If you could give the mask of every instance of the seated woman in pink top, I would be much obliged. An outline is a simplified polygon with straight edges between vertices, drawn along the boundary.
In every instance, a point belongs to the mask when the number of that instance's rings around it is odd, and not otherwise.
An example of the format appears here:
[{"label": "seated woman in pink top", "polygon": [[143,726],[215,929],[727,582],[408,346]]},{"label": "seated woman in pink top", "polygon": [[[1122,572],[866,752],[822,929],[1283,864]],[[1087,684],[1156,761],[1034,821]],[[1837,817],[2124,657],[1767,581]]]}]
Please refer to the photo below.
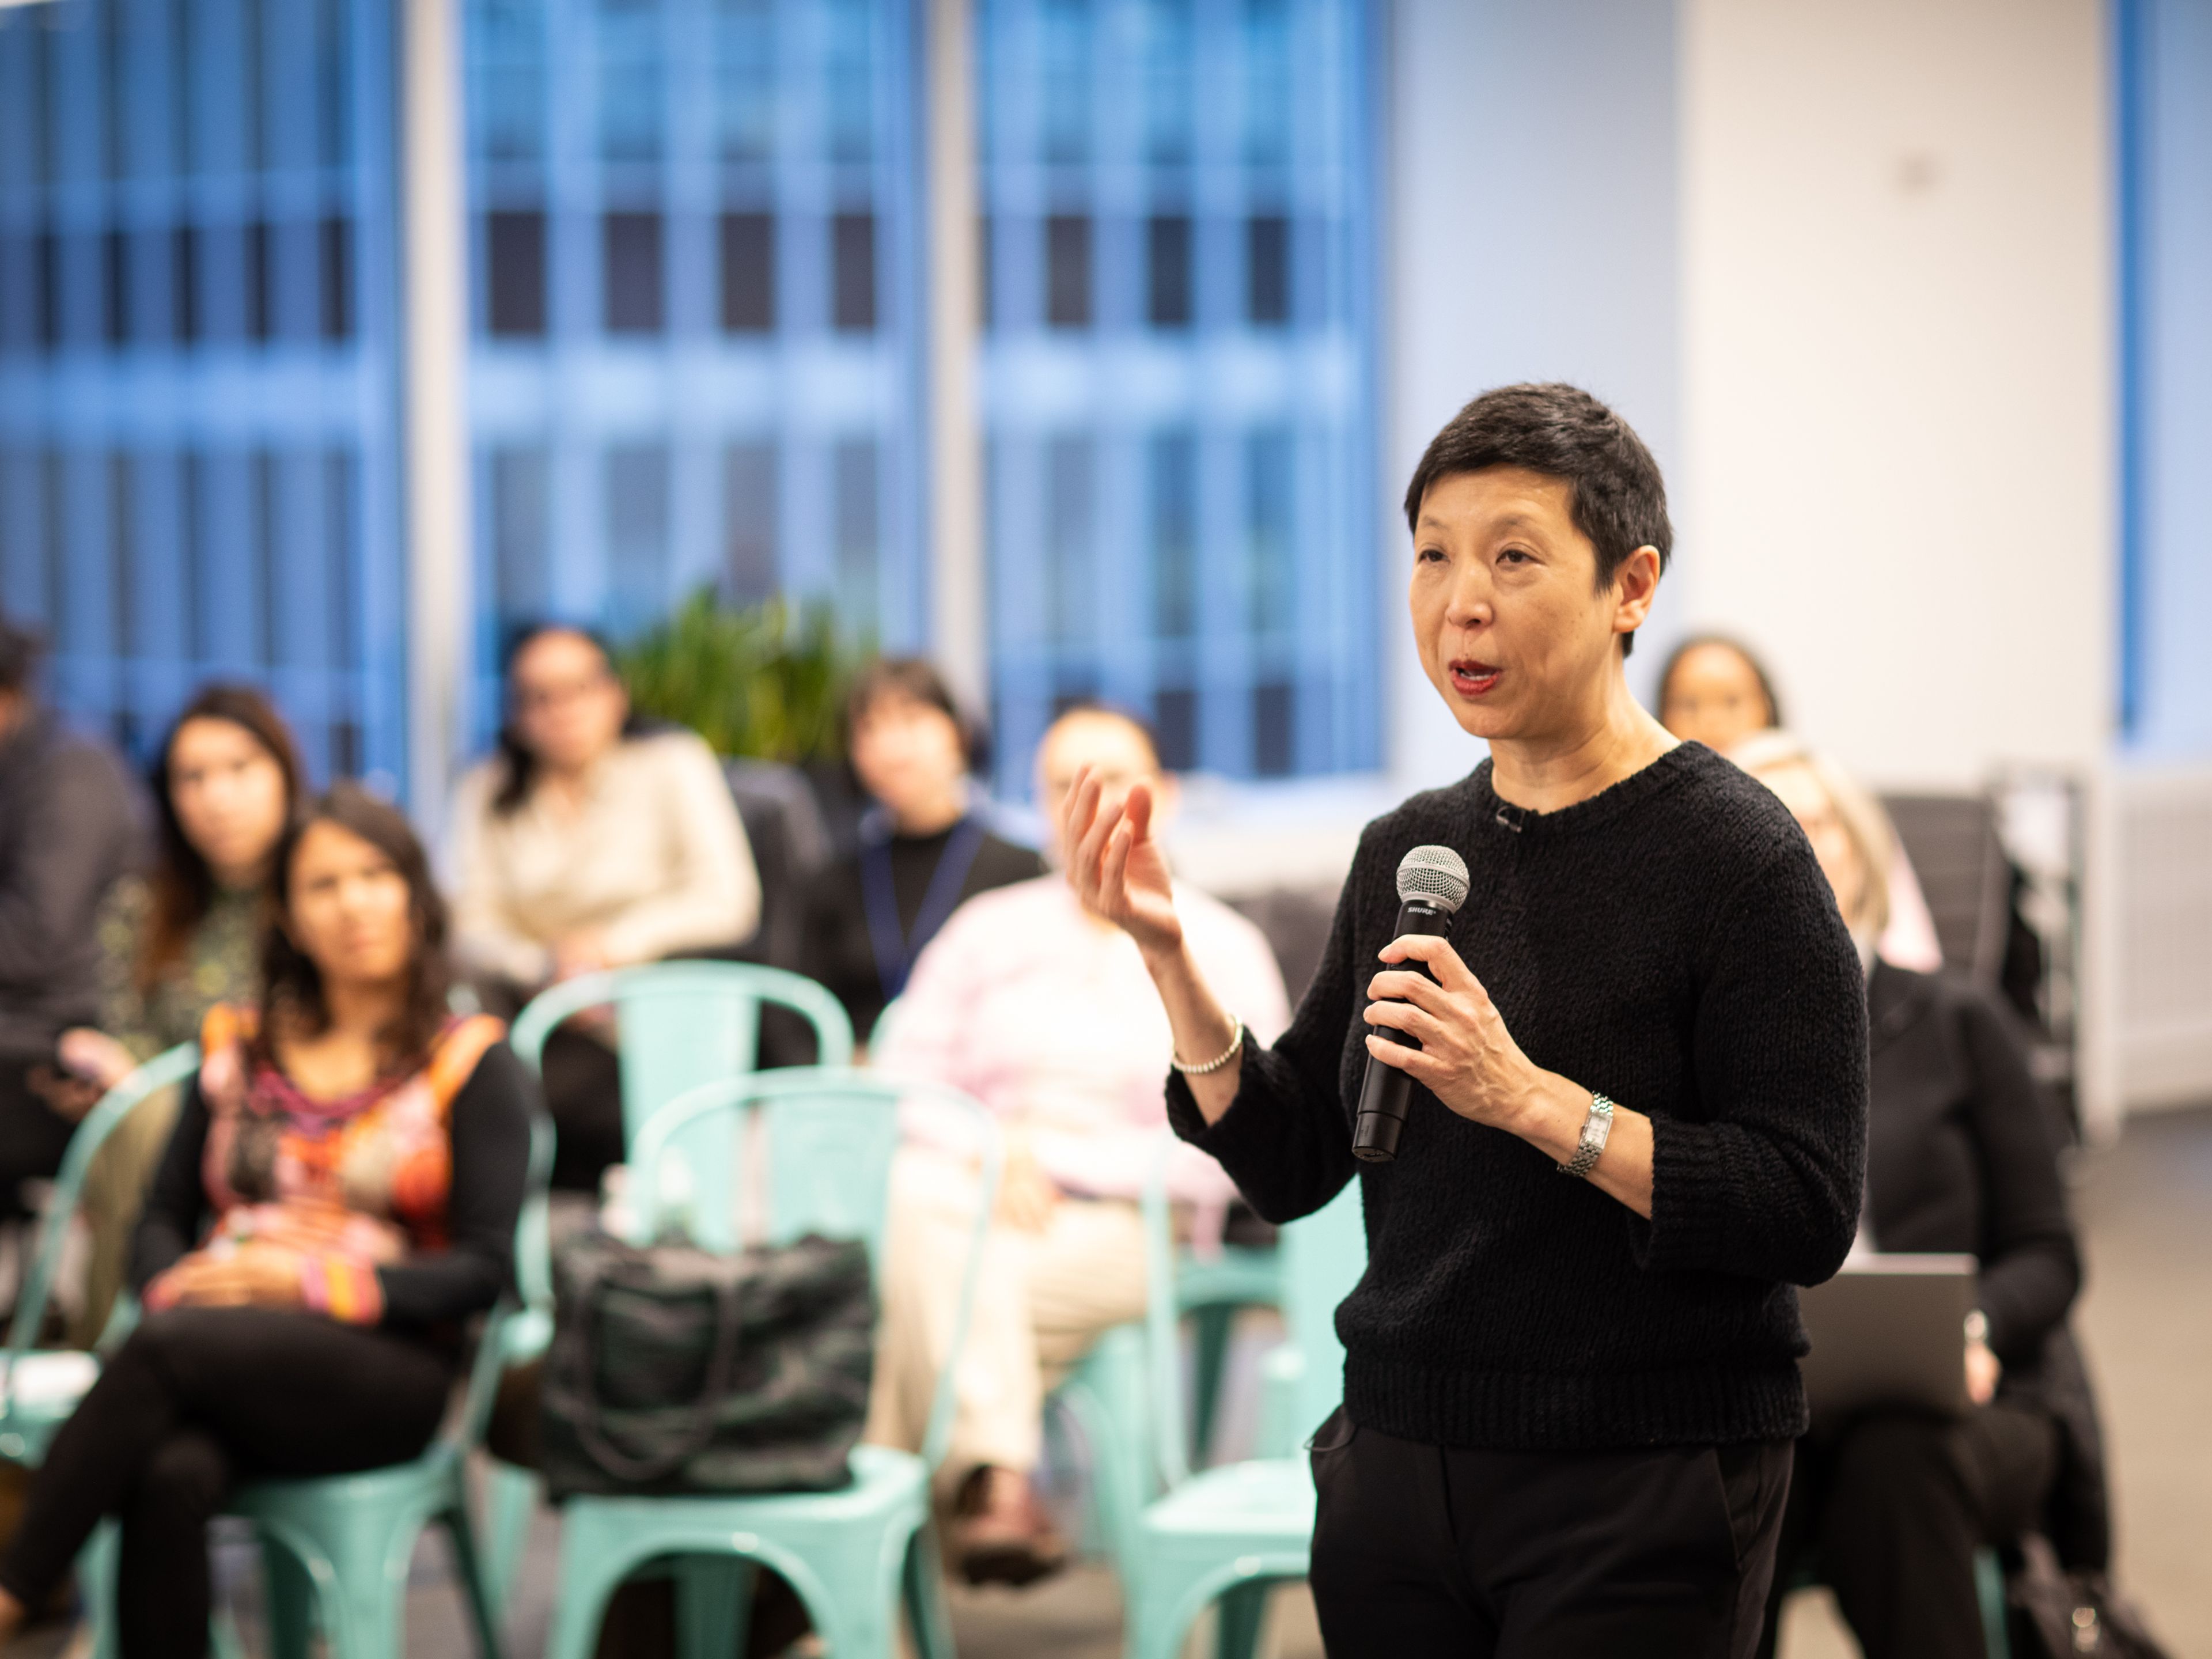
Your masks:
[{"label": "seated woman in pink top", "polygon": [[[1007,1160],[981,1281],[958,1372],[958,1407],[945,1474],[959,1515],[953,1546],[970,1581],[1024,1582],[1052,1570],[1064,1555],[1031,1494],[1044,1395],[1104,1328],[1142,1316],[1145,1297],[1143,1236],[1136,1202],[1162,1144],[1172,1035],[1135,946],[1126,933],[1086,912],[1056,873],[983,893],[963,904],[919,958],[877,1060],[889,1071],[945,1080],[977,1097],[1000,1118]],[[894,1170],[884,1319],[868,1437],[886,1444],[919,1445],[951,1319],[976,1199],[972,1153],[953,1125],[917,1106],[908,1112],[908,1146]],[[1116,799],[1143,780],[1164,804],[1174,799],[1149,731],[1125,714],[1088,707],[1065,713],[1047,732],[1037,756],[1040,802],[1054,824],[1077,773],[1088,767]],[[1288,1022],[1285,992],[1273,952],[1256,927],[1206,895],[1178,890],[1177,908],[1209,980],[1261,1042],[1273,1041]],[[1211,1158],[1177,1142],[1169,1166],[1170,1193],[1194,1211],[1194,1231],[1215,1231],[1234,1187]]]}]

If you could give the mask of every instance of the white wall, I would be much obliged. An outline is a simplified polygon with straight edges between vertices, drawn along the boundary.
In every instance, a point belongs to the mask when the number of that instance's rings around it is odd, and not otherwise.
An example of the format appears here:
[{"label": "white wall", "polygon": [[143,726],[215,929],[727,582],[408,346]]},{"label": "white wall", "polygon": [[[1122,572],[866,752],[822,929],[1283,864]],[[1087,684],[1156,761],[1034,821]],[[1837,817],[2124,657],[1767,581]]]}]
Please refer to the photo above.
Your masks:
[{"label": "white wall", "polygon": [[1680,464],[1675,33],[1673,7],[1650,0],[1398,0],[1384,93],[1391,198],[1387,207],[1387,443],[1382,476],[1383,632],[1392,653],[1390,766],[1398,793],[1461,777],[1481,757],[1419,672],[1405,622],[1409,540],[1393,501],[1432,434],[1468,398],[1492,386],[1527,380],[1571,380],[1607,399],[1632,422],[1673,478]]},{"label": "white wall", "polygon": [[1875,782],[1971,785],[2006,760],[2087,764],[2106,753],[2112,727],[2116,535],[2106,43],[2096,0],[1681,0],[1684,428],[1674,482],[1688,619],[1741,633],[1774,661],[1792,722]]}]

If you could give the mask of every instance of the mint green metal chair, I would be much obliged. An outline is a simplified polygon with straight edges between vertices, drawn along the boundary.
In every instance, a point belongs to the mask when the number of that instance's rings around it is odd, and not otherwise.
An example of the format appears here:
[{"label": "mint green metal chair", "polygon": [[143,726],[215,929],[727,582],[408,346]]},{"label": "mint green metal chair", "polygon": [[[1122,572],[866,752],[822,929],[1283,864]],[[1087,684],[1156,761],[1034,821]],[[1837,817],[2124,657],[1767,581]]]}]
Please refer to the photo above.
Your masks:
[{"label": "mint green metal chair", "polygon": [[[516,1307],[513,1297],[503,1298],[486,1322],[464,1408],[455,1428],[410,1463],[342,1477],[255,1483],[240,1490],[229,1510],[253,1522],[264,1547],[272,1635],[284,1659],[306,1659],[312,1629],[319,1627],[335,1659],[396,1659],[401,1654],[405,1584],[415,1540],[429,1521],[442,1521],[451,1531],[483,1651],[494,1659],[501,1651],[469,1522],[462,1474],[465,1455],[480,1440],[500,1373],[504,1325]],[[16,1359],[29,1352],[84,1176],[94,1152],[129,1113],[155,1091],[189,1077],[199,1063],[196,1045],[181,1045],[148,1062],[103,1097],[71,1138],[11,1334],[4,1405],[0,1405],[0,1455],[34,1464],[76,1403],[76,1398],[30,1404],[18,1397]],[[113,1659],[114,1634],[112,1617],[120,1533],[112,1522],[102,1524],[79,1558],[81,1589],[93,1623],[96,1659]],[[553,1151],[550,1123],[534,1121],[525,1212],[543,1214],[543,1194]],[[111,1334],[128,1328],[136,1312],[126,1305],[110,1323]],[[216,1646],[234,1654],[235,1641],[219,1627]]]},{"label": "mint green metal chair", "polygon": [[[762,965],[704,961],[680,961],[619,969],[577,977],[543,991],[518,1015],[510,1032],[510,1045],[534,1073],[542,1073],[543,1048],[556,1027],[586,1008],[615,1006],[626,1141],[632,1143],[657,1109],[697,1085],[751,1073],[756,1062],[760,1010],[769,1003],[791,1009],[810,1023],[822,1066],[846,1066],[854,1056],[851,1022],[832,993],[803,975]],[[535,1472],[490,1461],[486,1470],[488,1573],[500,1602],[506,1603],[543,1486]],[[507,1327],[507,1364],[522,1364],[542,1355],[550,1337],[551,1288],[543,1225],[530,1231],[517,1266],[524,1311]],[[726,1184],[737,1155],[726,1123],[696,1132],[693,1206],[702,1216],[733,1214],[735,1196]]]},{"label": "mint green metal chair", "polygon": [[1309,1467],[1295,1442],[1320,1424],[1341,1401],[1343,1352],[1334,1332],[1334,1312],[1364,1271],[1366,1246],[1357,1178],[1320,1212],[1282,1228],[1283,1306],[1290,1341],[1269,1360],[1265,1432],[1272,1455],[1190,1474],[1182,1421],[1179,1342],[1164,1191],[1156,1181],[1146,1193],[1149,1285],[1147,1331],[1158,1461],[1167,1491],[1144,1510],[1124,1572],[1127,1659],[1176,1659],[1191,1626],[1207,1606],[1219,1602],[1218,1650],[1224,1659],[1248,1659],[1256,1644],[1267,1590],[1275,1582],[1306,1575],[1316,1503]]},{"label": "mint green metal chair", "polygon": [[[82,1388],[41,1389],[38,1376],[71,1364],[60,1352],[41,1352],[36,1343],[52,1291],[52,1283],[89,1165],[102,1145],[137,1107],[153,1095],[191,1076],[198,1063],[198,1045],[185,1043],[145,1062],[102,1097],[77,1127],[64,1153],[46,1212],[36,1227],[4,1352],[4,1376],[0,1376],[0,1458],[33,1468],[41,1462],[54,1433],[75,1409]],[[120,1298],[102,1343],[126,1330],[135,1314]],[[87,1364],[82,1381],[88,1388],[96,1371]]]},{"label": "mint green metal chair", "polygon": [[[982,1106],[950,1087],[845,1068],[788,1068],[703,1084],[661,1108],[632,1146],[633,1226],[640,1240],[654,1237],[665,1218],[665,1172],[673,1159],[696,1160],[699,1146],[735,1147],[742,1161],[761,1154],[760,1181],[741,1163],[735,1190],[763,1194],[763,1237],[780,1243],[809,1232],[864,1239],[880,1273],[891,1163],[899,1142],[898,1103],[929,1096],[966,1109],[975,1124],[983,1174],[949,1359],[939,1376],[921,1455],[866,1444],[854,1449],[852,1485],[828,1492],[690,1498],[574,1496],[563,1504],[559,1599],[546,1659],[589,1659],[606,1602],[619,1583],[650,1563],[708,1559],[729,1571],[679,1574],[679,1639],[687,1656],[726,1655],[742,1643],[757,1567],[772,1567],[803,1600],[833,1659],[891,1659],[902,1602],[921,1659],[953,1659],[930,1510],[931,1474],[944,1455],[952,1426],[956,1359],[965,1336],[1000,1172],[996,1125]],[[697,1237],[709,1247],[734,1242],[726,1218],[718,1238]],[[748,1112],[757,1117],[757,1135],[742,1133]]]}]

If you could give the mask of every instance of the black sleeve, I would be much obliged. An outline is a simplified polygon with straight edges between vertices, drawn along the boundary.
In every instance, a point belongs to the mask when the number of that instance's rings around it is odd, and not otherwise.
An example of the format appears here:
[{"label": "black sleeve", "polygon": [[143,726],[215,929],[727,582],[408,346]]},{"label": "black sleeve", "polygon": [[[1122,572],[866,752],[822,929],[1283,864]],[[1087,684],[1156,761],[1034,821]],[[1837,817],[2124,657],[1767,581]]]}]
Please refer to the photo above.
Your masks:
[{"label": "black sleeve", "polygon": [[1650,1269],[1710,1271],[1809,1286],[1832,1276],[1850,1248],[1860,1213],[1867,1139],[1869,1043],[1865,991],[1858,957],[1808,843],[1796,836],[1741,884],[1717,914],[1696,1013],[1692,1054],[1701,1115],[1696,1119],[1653,1113],[1652,1209],[1648,1224],[1631,1215],[1632,1239]]},{"label": "black sleeve", "polygon": [[0,871],[0,988],[46,988],[56,962],[93,931],[97,908],[118,869],[116,836],[130,806],[121,781],[104,755],[88,747],[70,744],[59,746],[30,786],[33,797],[15,855]]},{"label": "black sleeve", "polygon": [[[1176,1135],[1217,1158],[1257,1214],[1277,1225],[1313,1213],[1333,1200],[1358,1169],[1351,1151],[1351,1129],[1338,1085],[1346,1038],[1353,1014],[1354,896],[1358,883],[1349,877],[1342,889],[1322,960],[1288,1028],[1272,1048],[1262,1048],[1246,1035],[1237,1092],[1222,1118],[1208,1127],[1182,1074],[1170,1071],[1166,1094],[1168,1116]],[[1367,854],[1364,840],[1353,866],[1355,875]]]},{"label": "black sleeve", "polygon": [[148,1282],[198,1246],[209,1217],[202,1169],[210,1117],[196,1073],[189,1084],[173,1131],[143,1203],[132,1242],[128,1278],[134,1292],[143,1292]]},{"label": "black sleeve", "polygon": [[1974,1080],[1969,1106],[1981,1166],[1984,1196],[1979,1303],[1989,1321],[1990,1346],[2007,1365],[2027,1365],[2039,1358],[2050,1331],[2065,1318],[2081,1285],[2081,1261],[2067,1212],[2045,1107],[2014,1032],[2002,1011],[1980,995],[1969,995],[1960,1003],[1960,1031]]},{"label": "black sleeve", "polygon": [[526,1181],[535,1085],[506,1043],[487,1048],[451,1109],[452,1176],[447,1209],[448,1246],[378,1270],[386,1326],[421,1326],[451,1322],[489,1308],[511,1279],[514,1238]]}]

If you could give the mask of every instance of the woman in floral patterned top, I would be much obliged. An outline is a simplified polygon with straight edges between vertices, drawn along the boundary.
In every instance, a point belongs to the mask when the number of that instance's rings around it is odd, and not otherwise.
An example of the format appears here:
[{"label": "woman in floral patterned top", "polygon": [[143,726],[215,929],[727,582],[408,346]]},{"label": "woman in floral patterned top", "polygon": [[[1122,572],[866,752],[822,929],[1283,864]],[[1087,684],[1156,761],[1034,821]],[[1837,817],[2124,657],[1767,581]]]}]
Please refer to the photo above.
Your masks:
[{"label": "woman in floral patterned top", "polygon": [[[198,1036],[210,1008],[222,1001],[252,1001],[258,994],[258,929],[270,860],[279,838],[299,809],[304,775],[292,733],[268,699],[250,687],[219,684],[203,689],[171,726],[152,772],[153,792],[158,805],[159,854],[151,870],[118,883],[103,906],[98,924],[101,953],[101,1024],[64,1032],[58,1048],[64,1064],[82,1084],[78,1106],[85,1109],[142,1061]],[[70,1330],[72,1340],[88,1347],[103,1329],[121,1281],[127,1246],[146,1188],[177,1116],[179,1096],[168,1091],[145,1102],[103,1146],[88,1174],[82,1200],[92,1240],[85,1297]]]},{"label": "woman in floral patterned top", "polygon": [[131,1273],[149,1310],[54,1440],[0,1569],[0,1644],[52,1589],[104,1515],[122,1522],[117,1627],[125,1656],[204,1655],[211,1601],[205,1530],[237,1479],[332,1474],[389,1465],[418,1455],[440,1423],[458,1370],[463,1322],[491,1305],[510,1277],[512,1239],[525,1183],[533,1087],[495,1021],[447,1012],[447,915],[419,843],[398,811],[357,787],[340,785],[287,834],[275,858],[276,904],[261,949],[262,991],[257,1009],[217,1008],[205,1023],[204,1064],[187,1096],[136,1236]]}]

